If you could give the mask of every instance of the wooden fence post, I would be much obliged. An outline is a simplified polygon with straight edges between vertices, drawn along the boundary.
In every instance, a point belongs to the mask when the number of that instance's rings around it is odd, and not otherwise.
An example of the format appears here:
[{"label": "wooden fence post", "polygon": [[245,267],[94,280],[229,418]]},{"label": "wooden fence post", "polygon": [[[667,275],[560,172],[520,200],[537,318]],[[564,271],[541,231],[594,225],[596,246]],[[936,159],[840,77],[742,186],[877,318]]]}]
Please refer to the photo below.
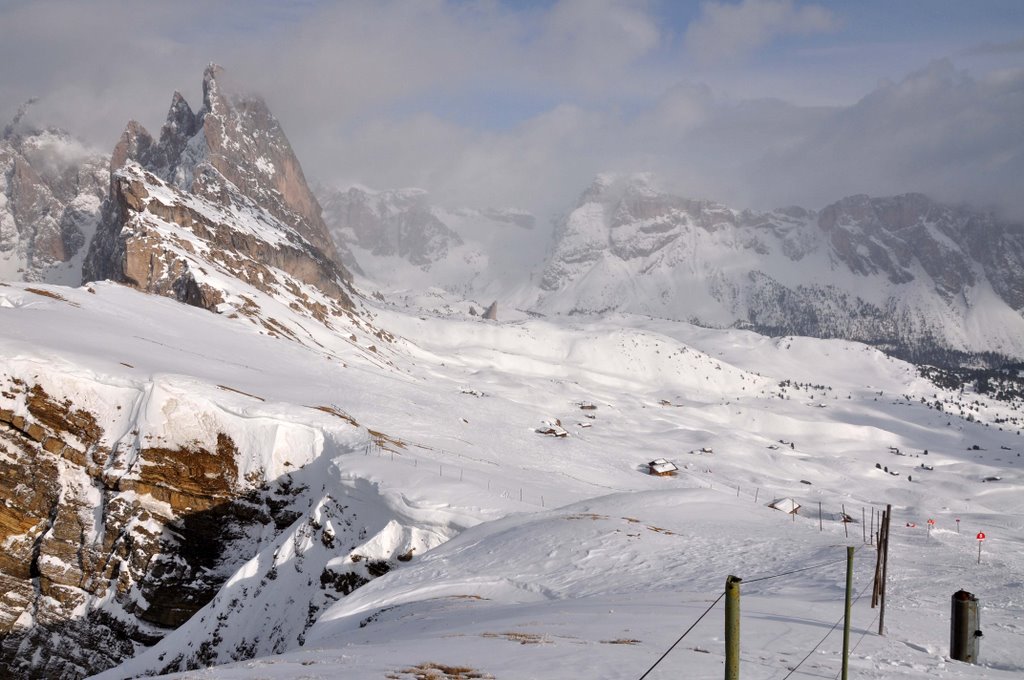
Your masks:
[{"label": "wooden fence post", "polygon": [[845,605],[842,661],[841,680],[848,680],[848,667],[849,647],[851,620],[851,612],[852,606],[851,601],[853,577],[853,570],[854,548],[850,545],[847,549],[847,567],[846,582]]},{"label": "wooden fence post", "polygon": [[884,621],[886,597],[887,562],[891,520],[891,504],[887,504],[883,522],[882,555],[882,575],[880,587],[880,603],[879,624],[878,635],[884,635]]},{"label": "wooden fence post", "polygon": [[725,595],[725,680],[739,680],[740,629],[739,625],[740,609],[740,586],[741,578],[730,575],[726,579]]}]

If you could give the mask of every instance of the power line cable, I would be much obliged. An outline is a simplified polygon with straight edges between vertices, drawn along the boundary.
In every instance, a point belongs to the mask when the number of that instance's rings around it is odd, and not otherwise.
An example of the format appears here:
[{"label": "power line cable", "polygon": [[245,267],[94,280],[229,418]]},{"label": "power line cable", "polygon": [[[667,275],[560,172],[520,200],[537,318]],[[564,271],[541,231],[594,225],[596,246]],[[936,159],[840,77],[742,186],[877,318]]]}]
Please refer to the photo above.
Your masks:
[{"label": "power line cable", "polygon": [[743,581],[744,585],[748,585],[757,582],[781,577],[801,572],[820,568],[846,562],[846,558],[845,558],[831,562],[813,565],[776,574],[759,577],[758,578],[746,579]]},{"label": "power line cable", "polygon": [[[876,611],[876,613],[871,622],[865,627],[856,643],[850,651],[851,655],[859,646],[859,645],[873,626],[878,617],[880,613]],[[842,668],[835,677],[838,679],[842,673]]]},{"label": "power line cable", "polygon": [[[794,674],[799,668],[824,642],[845,618],[845,611],[844,615],[838,619],[825,635],[796,666],[795,665],[785,677],[781,680],[786,680]],[[853,602],[856,603],[872,584],[870,581]]]},{"label": "power line cable", "polygon": [[[697,619],[659,658],[638,680],[644,680],[668,655],[696,626],[718,603],[726,595],[723,591]],[[813,565],[776,574],[768,575],[742,581],[746,584],[787,576],[793,574],[846,562],[846,557],[835,561]],[[841,617],[826,635],[790,673],[787,678],[815,651],[843,620]],[[858,601],[867,589],[867,585],[857,597],[854,602]]]},{"label": "power line cable", "polygon": [[638,680],[644,680],[654,669],[681,641],[715,606],[725,595],[724,591],[718,597],[697,619],[663,654]]}]

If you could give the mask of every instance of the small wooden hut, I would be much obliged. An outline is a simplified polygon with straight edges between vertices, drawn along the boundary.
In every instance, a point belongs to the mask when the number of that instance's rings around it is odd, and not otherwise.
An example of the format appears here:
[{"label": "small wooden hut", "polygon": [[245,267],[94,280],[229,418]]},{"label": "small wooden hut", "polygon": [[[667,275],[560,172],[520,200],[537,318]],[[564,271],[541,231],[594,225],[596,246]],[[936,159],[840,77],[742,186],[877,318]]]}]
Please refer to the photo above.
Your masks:
[{"label": "small wooden hut", "polygon": [[675,464],[663,458],[659,458],[648,463],[648,468],[649,474],[656,476],[672,476],[676,475],[678,468]]}]

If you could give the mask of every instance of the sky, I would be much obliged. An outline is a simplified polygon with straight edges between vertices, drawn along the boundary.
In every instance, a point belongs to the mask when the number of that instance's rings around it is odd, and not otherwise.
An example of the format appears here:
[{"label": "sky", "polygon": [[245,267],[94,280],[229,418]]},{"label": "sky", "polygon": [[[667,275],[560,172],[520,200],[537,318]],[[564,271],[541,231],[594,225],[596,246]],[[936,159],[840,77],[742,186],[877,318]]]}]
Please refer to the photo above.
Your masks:
[{"label": "sky", "polygon": [[203,67],[220,63],[236,84],[261,94],[283,125],[309,178],[330,185],[360,184],[376,188],[422,187],[447,206],[526,208],[544,219],[569,210],[597,173],[651,172],[665,191],[759,210],[795,204],[816,209],[850,194],[889,195],[918,190],[946,202],[968,201],[1024,222],[1024,4],[1016,0],[866,0],[860,3],[759,0],[692,2],[665,0],[494,0],[248,1],[0,0],[0,120],[11,120],[22,101],[38,96],[30,120],[63,127],[107,154],[130,118],[157,134],[175,89],[199,108]]}]

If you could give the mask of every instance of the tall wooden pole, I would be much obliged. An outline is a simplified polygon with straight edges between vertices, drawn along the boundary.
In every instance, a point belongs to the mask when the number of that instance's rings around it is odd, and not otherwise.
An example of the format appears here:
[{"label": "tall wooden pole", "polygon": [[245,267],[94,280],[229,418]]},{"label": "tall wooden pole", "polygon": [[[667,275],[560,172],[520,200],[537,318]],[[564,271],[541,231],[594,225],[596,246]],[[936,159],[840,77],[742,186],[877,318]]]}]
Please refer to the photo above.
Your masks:
[{"label": "tall wooden pole", "polygon": [[887,504],[883,522],[883,530],[882,569],[882,576],[880,588],[880,603],[879,624],[878,635],[884,635],[884,621],[886,597],[887,563],[889,540],[891,521],[891,504]]},{"label": "tall wooden pole", "polygon": [[875,608],[878,606],[880,593],[882,566],[881,568],[882,558],[882,551],[881,530],[880,528],[873,540],[876,545],[876,562],[874,574],[873,591],[872,593],[871,608]]},{"label": "tall wooden pole", "polygon": [[841,680],[848,680],[848,665],[851,622],[853,571],[854,547],[850,546],[847,549],[847,565],[844,624],[842,663]]},{"label": "tall wooden pole", "polygon": [[726,579],[725,596],[725,680],[739,680],[740,628],[739,624],[740,610],[740,586],[741,578],[730,575]]}]

